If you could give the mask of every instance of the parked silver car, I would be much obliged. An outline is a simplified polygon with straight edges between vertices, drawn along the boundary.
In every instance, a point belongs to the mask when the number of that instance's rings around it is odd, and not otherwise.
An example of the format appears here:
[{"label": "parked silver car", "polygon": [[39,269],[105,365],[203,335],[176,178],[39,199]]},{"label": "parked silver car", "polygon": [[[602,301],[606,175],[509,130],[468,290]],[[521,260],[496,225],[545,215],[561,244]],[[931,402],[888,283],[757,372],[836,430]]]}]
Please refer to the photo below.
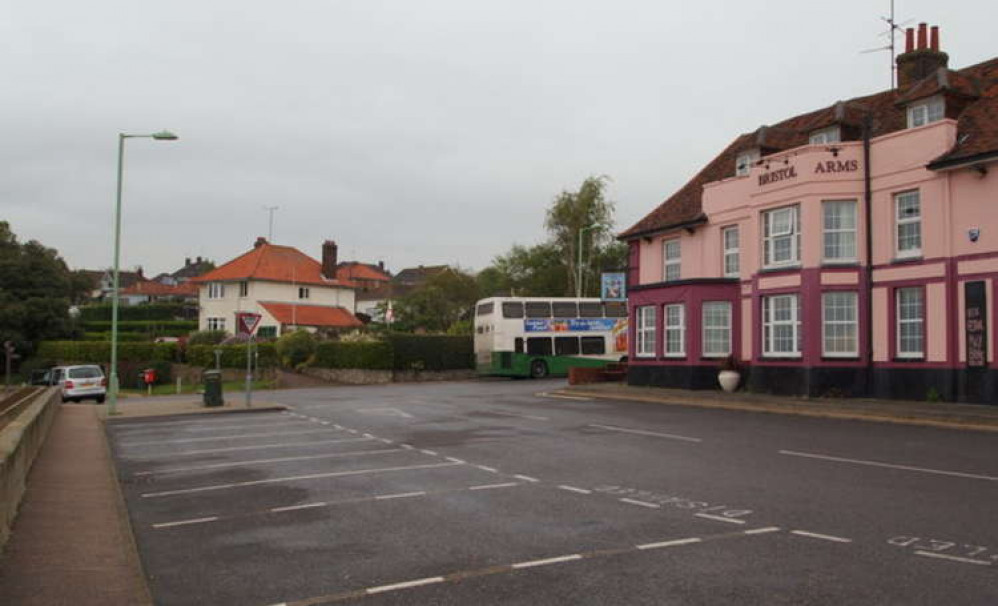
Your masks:
[{"label": "parked silver car", "polygon": [[63,402],[72,401],[81,401],[85,399],[94,399],[98,404],[105,401],[107,386],[107,379],[101,367],[94,365],[78,365],[74,366],[58,367],[53,370],[53,379],[61,386]]}]

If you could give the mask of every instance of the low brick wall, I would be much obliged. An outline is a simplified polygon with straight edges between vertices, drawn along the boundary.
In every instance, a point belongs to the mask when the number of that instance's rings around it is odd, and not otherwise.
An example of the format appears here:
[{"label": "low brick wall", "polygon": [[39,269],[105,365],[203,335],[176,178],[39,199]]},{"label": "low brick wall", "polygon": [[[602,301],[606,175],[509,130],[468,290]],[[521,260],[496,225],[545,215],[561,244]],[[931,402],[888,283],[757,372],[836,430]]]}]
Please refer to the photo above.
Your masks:
[{"label": "low brick wall", "polygon": [[365,385],[386,384],[396,382],[418,382],[463,380],[475,378],[476,374],[474,370],[424,371],[402,371],[355,369],[339,369],[317,368],[312,367],[302,370],[303,374],[330,382],[355,385]]},{"label": "low brick wall", "polygon": [[21,500],[26,488],[27,478],[33,464],[44,443],[60,404],[59,389],[49,388],[36,397],[32,403],[13,421],[0,430],[0,549],[1,551],[9,536]]}]

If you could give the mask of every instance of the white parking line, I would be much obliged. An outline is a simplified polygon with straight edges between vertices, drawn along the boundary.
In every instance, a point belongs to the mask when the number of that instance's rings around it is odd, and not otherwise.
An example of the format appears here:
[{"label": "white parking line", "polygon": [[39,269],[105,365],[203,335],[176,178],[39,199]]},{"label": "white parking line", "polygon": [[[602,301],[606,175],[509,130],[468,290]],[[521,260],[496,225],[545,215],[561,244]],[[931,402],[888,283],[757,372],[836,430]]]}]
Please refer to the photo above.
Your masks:
[{"label": "white parking line", "polygon": [[979,474],[942,470],[887,463],[865,460],[854,459],[825,455],[785,450],[780,450],[778,454],[808,458],[861,465],[918,472],[938,475],[942,475],[972,479],[991,481],[998,481],[998,477]]},{"label": "white parking line", "polygon": [[226,429],[246,429],[279,427],[288,426],[302,426],[305,421],[297,421],[289,420],[276,423],[260,423],[236,425],[229,425],[214,427],[193,427],[185,429],[183,431],[198,432],[212,431]]},{"label": "white parking line", "polygon": [[228,447],[213,449],[205,449],[170,453],[166,455],[161,454],[153,456],[137,457],[127,457],[128,459],[137,460],[162,460],[165,455],[171,458],[181,456],[185,456],[260,449],[279,448],[308,447],[316,445],[323,445],[341,443],[362,442],[370,440],[366,438],[341,438],[339,439],[327,440],[308,442],[302,442],[267,444],[254,445],[250,446]]},{"label": "white parking line", "polygon": [[589,424],[590,427],[595,427],[611,431],[665,438],[693,442],[700,442],[703,441],[699,438],[642,430],[625,428],[614,426],[598,424]]},{"label": "white parking line", "polygon": [[645,550],[692,544],[698,543],[702,541],[702,539],[693,537],[694,538],[689,538],[672,540],[645,544],[635,546],[639,550]]},{"label": "white parking line", "polygon": [[515,474],[517,475],[513,475],[513,477],[529,482],[535,483],[541,481],[538,479],[530,476]]},{"label": "white parking line", "polygon": [[374,594],[415,587],[444,582],[444,577],[439,576],[437,577],[431,577],[393,584],[365,589],[367,594]]},{"label": "white parking line", "polygon": [[620,498],[619,500],[623,502],[648,508],[660,509],[661,507],[659,504],[651,503],[643,501],[635,500],[627,498]]},{"label": "white parking line", "polygon": [[498,469],[490,467],[481,465],[477,465],[476,467],[484,471],[490,472],[493,473],[498,473]]},{"label": "white parking line", "polygon": [[473,491],[482,490],[486,490],[502,488],[509,487],[519,486],[521,484],[514,482],[507,483],[492,484],[482,485],[478,485],[467,488]]},{"label": "white parking line", "polygon": [[922,549],[914,552],[916,555],[935,558],[945,559],[964,563],[990,566],[993,562],[961,557],[938,553],[922,551]]},{"label": "white parking line", "polygon": [[584,489],[572,486],[566,485],[559,485],[558,488],[564,490],[573,492],[581,494],[590,494],[593,492],[590,490]]},{"label": "white parking line", "polygon": [[400,446],[405,449],[411,450],[415,449],[415,447],[409,444],[401,444]]},{"label": "white parking line", "polygon": [[277,432],[228,436],[218,436],[164,440],[133,442],[123,442],[118,445],[123,447],[130,446],[151,445],[168,444],[226,440],[247,439],[252,438],[282,436],[302,435],[320,433],[329,433],[328,429],[314,429],[312,430],[289,432]]},{"label": "white parking line", "polygon": [[778,527],[765,527],[763,528],[759,528],[747,530],[743,531],[744,534],[749,535],[763,534],[777,532],[781,529]]},{"label": "white parking line", "polygon": [[326,453],[328,454],[253,460],[185,467],[179,467],[136,472],[134,476],[141,476],[221,468],[296,461],[323,459],[351,456],[362,456],[398,452],[402,449],[383,449],[381,450],[355,451],[339,453]]},{"label": "white parking line", "polygon": [[568,555],[537,560],[515,563],[510,566],[514,569],[522,569],[553,564],[571,561],[580,560],[583,556],[580,554],[572,554]]},{"label": "white parking line", "polygon": [[423,452],[425,454],[433,456],[437,456],[438,454],[437,452],[430,450],[429,450],[424,449],[420,451]]},{"label": "white parking line", "polygon": [[326,502],[314,502],[316,503],[311,503],[299,505],[270,508],[268,511],[275,513],[322,507],[328,506]]},{"label": "white parking line", "polygon": [[437,463],[433,464],[411,466],[367,469],[283,477],[234,483],[211,485],[192,488],[155,492],[142,494],[141,498],[151,498],[184,494],[190,494],[274,483],[337,477],[352,476],[368,474],[455,466],[453,463]]},{"label": "white parking line", "polygon": [[534,395],[538,397],[543,397],[561,399],[583,401],[591,401],[593,398],[577,396],[573,396],[557,394],[553,394],[544,392],[541,392]]},{"label": "white parking line", "polygon": [[464,460],[452,457],[445,457],[445,460],[460,464],[465,464],[466,462]]},{"label": "white parking line", "polygon": [[219,517],[205,517],[201,518],[171,522],[157,524],[153,524],[153,528],[163,528],[187,525],[211,522],[216,521]]},{"label": "white parking line", "polygon": [[425,491],[416,491],[414,492],[402,493],[385,495],[381,495],[375,496],[375,500],[384,500],[404,498],[414,497],[419,496],[423,496],[427,494]]},{"label": "white parking line", "polygon": [[852,539],[845,538],[799,530],[792,530],[791,534],[817,539],[842,543],[851,543]]},{"label": "white parking line", "polygon": [[697,513],[693,515],[697,517],[718,521],[736,524],[745,524],[744,520],[709,514],[703,513]]},{"label": "white parking line", "polygon": [[535,415],[512,413],[501,411],[489,410],[488,413],[497,415],[536,420],[546,421],[550,420],[549,417]]}]

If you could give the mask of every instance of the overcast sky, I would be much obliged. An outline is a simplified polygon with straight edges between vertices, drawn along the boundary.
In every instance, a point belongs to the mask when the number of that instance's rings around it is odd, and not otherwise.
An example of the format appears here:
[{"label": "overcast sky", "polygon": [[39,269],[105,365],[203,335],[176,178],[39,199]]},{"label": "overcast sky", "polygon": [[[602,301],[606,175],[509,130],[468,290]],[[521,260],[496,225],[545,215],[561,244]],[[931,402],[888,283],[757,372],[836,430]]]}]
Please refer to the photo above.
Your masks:
[{"label": "overcast sky", "polygon": [[[730,2],[609,1],[249,0],[0,0],[0,64],[4,74],[0,105],[0,215],[23,240],[36,239],[59,250],[73,268],[98,268],[111,264],[117,134],[173,130],[181,139],[175,142],[129,139],[125,164],[123,266],[144,265],[147,275],[177,269],[186,257],[204,256],[222,263],[249,249],[255,237],[267,234],[267,205],[276,205],[275,240],[318,257],[323,239],[337,240],[342,260],[385,261],[392,270],[419,264],[451,263],[478,270],[513,245],[542,241],[544,211],[559,190],[575,188],[588,175],[608,174],[620,231],[652,210],[740,133],[854,96],[876,92],[889,86],[889,55],[859,51],[884,45],[889,0]],[[897,0],[898,16],[940,25],[942,46],[956,68],[998,56],[993,27],[998,13],[993,0]]]}]

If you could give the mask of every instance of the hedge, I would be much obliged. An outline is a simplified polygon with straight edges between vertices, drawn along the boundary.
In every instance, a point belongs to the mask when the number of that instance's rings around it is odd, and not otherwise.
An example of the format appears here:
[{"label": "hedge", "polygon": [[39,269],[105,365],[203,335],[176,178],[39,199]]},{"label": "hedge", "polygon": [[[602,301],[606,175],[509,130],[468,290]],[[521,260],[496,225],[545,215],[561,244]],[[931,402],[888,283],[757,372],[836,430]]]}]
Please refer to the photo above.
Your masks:
[{"label": "hedge", "polygon": [[[198,322],[186,320],[165,320],[139,321],[132,320],[128,321],[118,321],[118,327],[119,333],[153,333],[157,336],[184,336],[198,328]],[[89,332],[111,332],[111,321],[87,321],[81,323],[83,330]]]},{"label": "hedge", "polygon": [[[129,305],[119,305],[119,320],[131,321],[166,320],[171,320],[179,316],[183,316],[186,309],[193,307],[189,304],[179,303],[155,303],[153,304]],[[80,320],[85,322],[96,321],[110,321],[112,313],[110,303],[90,305],[80,307]]]},{"label": "hedge", "polygon": [[387,338],[393,349],[393,368],[397,370],[432,370],[475,369],[473,338],[469,336],[421,335],[405,335],[393,334]]},{"label": "hedge", "polygon": [[[119,342],[135,342],[152,341],[152,336],[138,333],[120,332],[118,335]],[[82,341],[110,341],[111,337],[111,332],[85,332],[82,336]]]},{"label": "hedge", "polygon": [[325,368],[352,369],[390,370],[392,366],[392,348],[389,343],[378,341],[374,342],[323,342],[318,345],[314,366]]},{"label": "hedge", "polygon": [[[217,346],[211,345],[196,345],[187,347],[187,363],[193,366],[200,366],[206,368],[212,368],[216,365],[214,350],[218,349],[222,351],[220,363],[223,368],[246,368],[246,344],[236,345]],[[260,367],[276,367],[278,363],[275,345],[269,342],[255,344],[254,348],[259,354],[258,363]]]},{"label": "hedge", "polygon": [[[39,344],[36,354],[39,358],[45,358],[67,363],[106,363],[110,361],[110,341],[44,341]],[[138,362],[163,361],[168,362],[177,360],[178,348],[176,343],[123,342],[118,344],[118,357],[120,361],[133,361]]]}]

